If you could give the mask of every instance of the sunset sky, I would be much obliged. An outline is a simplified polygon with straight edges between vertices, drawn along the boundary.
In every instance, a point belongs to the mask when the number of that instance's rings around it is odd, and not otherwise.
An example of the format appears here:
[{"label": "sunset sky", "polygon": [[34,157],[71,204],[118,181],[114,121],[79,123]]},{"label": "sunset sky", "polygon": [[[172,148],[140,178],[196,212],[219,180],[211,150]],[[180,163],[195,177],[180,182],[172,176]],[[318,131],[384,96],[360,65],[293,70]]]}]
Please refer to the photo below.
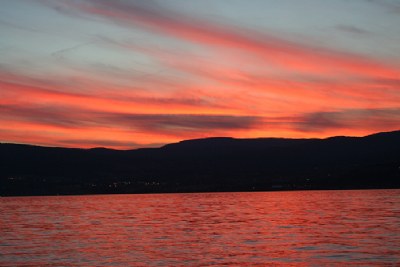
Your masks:
[{"label": "sunset sky", "polygon": [[396,0],[190,0],[144,0],[140,1],[104,0],[5,0],[0,2],[0,142],[24,143],[51,146],[80,147],[107,147],[121,149],[157,146],[186,139],[220,136],[229,136],[241,138],[264,137],[324,137],[338,135],[361,136],[376,132],[400,129],[400,1]]}]

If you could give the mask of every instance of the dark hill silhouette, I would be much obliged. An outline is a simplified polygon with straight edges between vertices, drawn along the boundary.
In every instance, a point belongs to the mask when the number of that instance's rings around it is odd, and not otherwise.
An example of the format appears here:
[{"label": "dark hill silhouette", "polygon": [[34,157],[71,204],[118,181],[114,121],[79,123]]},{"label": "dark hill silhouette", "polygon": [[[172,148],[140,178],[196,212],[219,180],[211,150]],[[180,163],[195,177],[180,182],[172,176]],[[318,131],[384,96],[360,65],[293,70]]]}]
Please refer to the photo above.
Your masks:
[{"label": "dark hill silhouette", "polygon": [[84,149],[56,148],[14,144],[0,144],[0,195],[26,195],[116,193],[180,192],[271,190],[320,189],[381,188],[400,188],[400,131],[374,134],[364,137],[333,137],[325,139],[291,139],[275,138],[237,139],[224,137],[189,140],[167,145],[160,148],[152,148],[132,150],[115,150],[102,148]]}]

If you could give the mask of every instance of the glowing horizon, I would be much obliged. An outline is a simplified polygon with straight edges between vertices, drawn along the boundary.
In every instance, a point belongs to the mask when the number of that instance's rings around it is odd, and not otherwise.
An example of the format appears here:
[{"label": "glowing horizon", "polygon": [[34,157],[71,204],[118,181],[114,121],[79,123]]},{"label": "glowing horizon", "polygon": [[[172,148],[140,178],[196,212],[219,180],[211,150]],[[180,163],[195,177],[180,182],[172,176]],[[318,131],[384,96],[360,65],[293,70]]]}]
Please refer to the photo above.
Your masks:
[{"label": "glowing horizon", "polygon": [[0,11],[0,32],[3,37],[0,41],[0,142],[5,142],[68,147],[105,147],[121,149],[156,146],[188,139],[221,136],[241,138],[272,137],[299,138],[320,138],[342,135],[362,136],[377,132],[399,130],[400,124],[400,3],[391,0],[373,1],[350,1],[339,0],[334,3],[314,0],[292,1],[227,1],[223,0],[188,1],[180,0],[150,1],[62,0],[58,1],[30,0],[4,2]]}]

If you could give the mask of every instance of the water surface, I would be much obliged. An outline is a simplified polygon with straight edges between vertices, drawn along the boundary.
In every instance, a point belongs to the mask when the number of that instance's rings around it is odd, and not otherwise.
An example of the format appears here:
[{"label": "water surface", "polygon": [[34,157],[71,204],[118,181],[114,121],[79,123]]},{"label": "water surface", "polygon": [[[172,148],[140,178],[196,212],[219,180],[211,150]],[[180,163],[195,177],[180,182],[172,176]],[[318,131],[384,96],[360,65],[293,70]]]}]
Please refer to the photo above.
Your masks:
[{"label": "water surface", "polygon": [[351,190],[345,191],[313,191],[242,193],[163,194],[133,195],[61,196],[45,197],[20,197],[0,198],[0,266],[263,266],[267,265],[280,266],[400,266],[400,190]]}]

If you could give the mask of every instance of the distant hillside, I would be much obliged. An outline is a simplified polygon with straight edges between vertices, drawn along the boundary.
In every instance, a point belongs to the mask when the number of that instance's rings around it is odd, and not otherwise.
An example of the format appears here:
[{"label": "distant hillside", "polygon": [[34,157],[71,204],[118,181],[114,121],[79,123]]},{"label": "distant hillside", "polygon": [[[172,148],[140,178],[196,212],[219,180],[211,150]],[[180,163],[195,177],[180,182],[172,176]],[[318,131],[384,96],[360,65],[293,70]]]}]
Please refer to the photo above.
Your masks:
[{"label": "distant hillside", "polygon": [[182,141],[159,148],[140,149],[123,151],[106,149],[79,149],[55,148],[13,144],[0,144],[0,195],[44,195],[67,194],[173,192],[226,191],[279,190],[316,189],[377,188],[400,188],[400,131],[373,134],[365,137],[335,137],[324,139],[291,139],[269,138],[247,139],[221,138],[212,138]]}]

